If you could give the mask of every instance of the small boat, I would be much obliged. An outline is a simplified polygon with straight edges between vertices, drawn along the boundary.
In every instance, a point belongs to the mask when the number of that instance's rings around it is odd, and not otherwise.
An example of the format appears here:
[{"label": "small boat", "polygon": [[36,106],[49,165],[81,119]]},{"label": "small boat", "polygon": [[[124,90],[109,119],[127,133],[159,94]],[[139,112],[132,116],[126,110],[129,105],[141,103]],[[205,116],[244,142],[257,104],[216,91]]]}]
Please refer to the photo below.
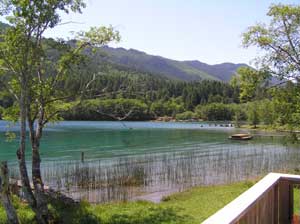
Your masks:
[{"label": "small boat", "polygon": [[253,138],[253,136],[249,134],[233,134],[235,135],[231,135],[229,138],[229,139],[236,140],[249,140]]}]

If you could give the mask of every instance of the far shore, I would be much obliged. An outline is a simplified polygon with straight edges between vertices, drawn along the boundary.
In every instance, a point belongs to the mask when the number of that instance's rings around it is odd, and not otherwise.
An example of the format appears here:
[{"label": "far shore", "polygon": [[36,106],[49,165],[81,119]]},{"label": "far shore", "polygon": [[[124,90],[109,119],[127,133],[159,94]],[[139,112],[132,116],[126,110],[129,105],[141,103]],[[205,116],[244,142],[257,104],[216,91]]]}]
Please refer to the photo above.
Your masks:
[{"label": "far shore", "polygon": [[[163,117],[157,117],[156,119],[148,120],[125,120],[121,121],[113,120],[61,120],[64,121],[96,121],[123,122],[169,122],[190,123],[206,123],[206,122],[210,124],[210,126],[229,127],[238,129],[242,129],[252,131],[259,131],[272,132],[291,133],[300,134],[300,130],[291,130],[289,127],[285,126],[273,126],[261,124],[259,124],[255,126],[247,124],[247,122],[246,121],[242,121],[239,127],[236,127],[235,122],[233,121],[226,120],[222,121],[220,120],[216,121],[210,120],[196,119],[196,118],[181,120],[176,119],[173,117],[165,116]],[[6,121],[8,120],[4,120],[0,118],[0,121]],[[58,123],[60,122],[59,120]]]}]

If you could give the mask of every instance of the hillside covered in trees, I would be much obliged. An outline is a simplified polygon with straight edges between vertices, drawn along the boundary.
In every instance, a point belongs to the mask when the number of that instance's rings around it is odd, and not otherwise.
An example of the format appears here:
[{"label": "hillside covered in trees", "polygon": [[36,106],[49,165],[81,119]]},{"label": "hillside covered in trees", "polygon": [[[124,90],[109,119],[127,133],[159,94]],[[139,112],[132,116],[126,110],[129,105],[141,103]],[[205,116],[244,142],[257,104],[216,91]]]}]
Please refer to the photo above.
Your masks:
[{"label": "hillside covered in trees", "polygon": [[123,48],[113,48],[106,46],[101,49],[101,51],[106,53],[97,56],[98,60],[102,60],[127,67],[127,68],[136,70],[137,71],[151,73],[160,76],[178,80],[187,81],[212,80],[229,82],[231,78],[236,72],[238,68],[248,65],[244,64],[224,63],[221,64],[211,65],[196,60],[190,61],[179,61],[173,60],[159,56],[150,55],[144,52],[133,49],[127,50]]},{"label": "hillside covered in trees", "polygon": [[[149,74],[140,73],[127,70],[122,70],[103,64],[100,67],[95,80],[90,91],[84,95],[84,98],[76,98],[71,97],[69,100],[68,110],[63,111],[61,114],[65,119],[72,120],[115,120],[123,118],[127,120],[149,120],[164,116],[170,116],[175,118],[177,114],[194,110],[197,105],[204,105],[208,103],[239,103],[239,91],[238,87],[233,87],[227,83],[210,80],[187,82],[168,79]],[[71,76],[63,83],[65,89],[68,89],[70,93],[75,92],[79,89],[81,84],[92,78],[93,74],[86,71],[81,71],[84,73]],[[8,95],[2,94],[0,105],[4,108],[12,106],[13,102],[12,98]],[[130,112],[129,116],[125,115]]]},{"label": "hillside covered in trees", "polygon": [[[206,120],[233,121],[237,126],[246,121],[255,126],[260,123],[268,125],[283,125],[295,123],[295,114],[297,107],[292,105],[299,87],[296,82],[290,82],[285,85],[277,85],[279,78],[274,83],[274,77],[269,74],[265,75],[243,64],[224,63],[217,65],[210,65],[197,61],[176,61],[157,56],[153,56],[133,49],[113,48],[106,46],[92,50],[87,49],[82,56],[76,59],[81,62],[69,69],[73,71],[60,83],[60,87],[70,93],[63,102],[59,114],[65,120],[153,120],[165,116],[169,119],[184,120]],[[71,41],[56,40],[51,39],[44,39],[43,44],[50,60],[55,63],[59,57],[77,44],[75,40]],[[14,108],[14,101],[9,92],[2,91],[0,98],[0,116],[5,119]],[[90,84],[88,90],[78,94],[86,83]],[[0,22],[0,28],[4,30],[9,26]]]},{"label": "hillside covered in trees", "polygon": [[[174,61],[156,56],[152,56],[135,50],[115,49],[106,46],[94,50],[86,49],[80,57],[76,58],[77,64],[70,67],[68,75],[58,84],[63,96],[68,95],[62,105],[65,106],[58,112],[64,119],[77,120],[149,120],[164,116],[185,118],[187,115],[190,119],[198,117],[193,112],[198,105],[204,105],[208,103],[239,103],[239,87],[233,87],[228,83],[221,81],[222,65],[214,67],[197,61],[183,62]],[[58,63],[61,56],[76,46],[77,41],[55,40],[50,38],[43,40],[43,47],[51,63]],[[14,109],[15,103],[9,91],[1,91],[0,97],[1,117],[6,118]],[[224,73],[227,78],[241,65],[224,64],[227,69]],[[0,87],[5,90],[5,80],[1,80]],[[80,92],[87,83],[89,87],[88,91]],[[8,26],[2,23],[0,28],[4,31]],[[51,68],[47,70],[48,76],[53,76]],[[152,65],[151,61],[158,61]],[[159,66],[160,63],[168,66]],[[206,72],[201,71],[202,66]]]}]

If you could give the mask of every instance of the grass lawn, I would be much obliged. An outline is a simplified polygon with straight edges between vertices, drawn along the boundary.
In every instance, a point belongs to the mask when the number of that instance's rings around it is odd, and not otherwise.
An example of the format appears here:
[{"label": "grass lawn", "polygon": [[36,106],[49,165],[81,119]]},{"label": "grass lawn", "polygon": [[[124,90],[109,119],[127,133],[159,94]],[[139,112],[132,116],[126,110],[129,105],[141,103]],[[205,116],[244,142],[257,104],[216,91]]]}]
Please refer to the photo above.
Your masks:
[{"label": "grass lawn", "polygon": [[[60,204],[53,204],[49,207],[55,219],[60,221],[54,223],[93,224],[170,224],[190,224],[199,223],[205,219],[253,185],[253,182],[242,182],[229,185],[212,186],[204,187],[196,187],[184,192],[174,194],[165,198],[164,201],[158,204],[143,201],[123,203],[114,203],[98,205],[92,205],[83,202],[79,205],[73,206],[64,206]],[[22,223],[33,223],[33,214],[27,206],[19,202],[15,198],[14,202],[17,208]],[[6,217],[3,208],[0,208],[0,224],[5,223]]]}]

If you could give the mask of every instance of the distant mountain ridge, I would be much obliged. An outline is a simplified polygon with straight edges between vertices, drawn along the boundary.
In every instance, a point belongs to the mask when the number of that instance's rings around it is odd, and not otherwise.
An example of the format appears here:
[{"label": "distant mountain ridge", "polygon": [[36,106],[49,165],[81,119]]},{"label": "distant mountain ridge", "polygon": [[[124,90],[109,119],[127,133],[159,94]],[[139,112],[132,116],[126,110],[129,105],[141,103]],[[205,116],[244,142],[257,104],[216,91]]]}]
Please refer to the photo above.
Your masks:
[{"label": "distant mountain ridge", "polygon": [[210,65],[196,60],[190,61],[178,61],[166,58],[160,56],[156,56],[150,55],[144,52],[133,49],[115,48],[105,46],[101,48],[105,53],[101,58],[111,63],[121,65],[126,67],[132,69],[143,72],[155,74],[167,77],[172,79],[176,79],[186,81],[191,81],[207,79],[228,82],[235,73],[238,68],[244,66],[249,66],[246,64],[222,63],[223,64]]},{"label": "distant mountain ridge", "polygon": [[[117,68],[124,68],[145,73],[150,73],[159,76],[177,80],[188,81],[204,80],[205,79],[229,82],[231,78],[236,72],[239,67],[248,66],[247,64],[221,63],[223,64],[210,65],[196,60],[186,61],[179,61],[157,56],[151,55],[141,51],[133,49],[117,48],[113,48],[108,46],[104,46],[97,52],[99,53],[93,56],[93,61],[97,64],[103,62],[107,62],[111,65]],[[0,30],[6,29],[10,25],[0,22]],[[71,45],[75,44],[74,40],[69,42]]]},{"label": "distant mountain ridge", "polygon": [[239,64],[230,63],[228,62],[219,64],[211,65],[197,61],[184,61],[184,62],[193,67],[203,71],[209,74],[222,81],[229,82],[232,76],[236,73],[237,69],[241,67],[248,66],[247,64],[237,63]]}]

